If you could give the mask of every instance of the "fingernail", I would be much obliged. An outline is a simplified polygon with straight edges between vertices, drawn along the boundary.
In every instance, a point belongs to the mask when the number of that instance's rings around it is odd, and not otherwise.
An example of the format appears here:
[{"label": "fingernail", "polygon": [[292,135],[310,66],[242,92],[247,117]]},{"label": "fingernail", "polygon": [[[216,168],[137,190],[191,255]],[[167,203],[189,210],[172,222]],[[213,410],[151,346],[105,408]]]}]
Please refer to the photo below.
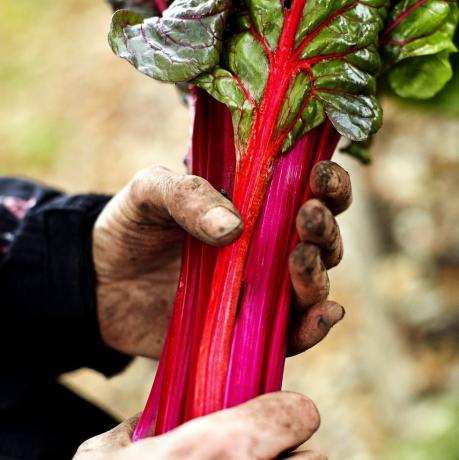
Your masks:
[{"label": "fingernail", "polygon": [[323,315],[322,316],[322,321],[330,328],[344,318],[345,312],[344,308],[342,306],[335,304],[332,308],[328,309],[328,311]]},{"label": "fingernail", "polygon": [[201,228],[208,236],[215,240],[220,240],[228,236],[235,231],[238,227],[242,226],[242,222],[240,218],[226,208],[219,206],[209,210],[203,217],[201,221]]}]

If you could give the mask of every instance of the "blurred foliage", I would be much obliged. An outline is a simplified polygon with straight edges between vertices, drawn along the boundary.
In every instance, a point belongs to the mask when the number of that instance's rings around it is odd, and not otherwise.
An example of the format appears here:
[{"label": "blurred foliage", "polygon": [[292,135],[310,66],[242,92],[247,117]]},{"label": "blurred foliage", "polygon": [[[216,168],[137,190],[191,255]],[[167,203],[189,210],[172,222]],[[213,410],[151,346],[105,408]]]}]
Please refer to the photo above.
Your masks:
[{"label": "blurred foliage", "polygon": [[36,21],[36,15],[51,6],[54,2],[47,0],[42,0],[39,2],[31,2],[27,0],[2,0],[2,9],[3,13],[0,17],[0,23],[1,27],[0,32],[3,36],[9,36],[12,34],[15,36],[21,35],[17,32],[23,27],[27,27]]},{"label": "blurred foliage", "polygon": [[[441,91],[434,97],[426,100],[418,99],[411,99],[407,97],[400,97],[395,94],[385,80],[380,81],[380,90],[382,94],[387,94],[399,103],[401,107],[406,106],[412,106],[444,114],[448,116],[459,117],[459,51],[450,55],[450,60],[453,72],[453,76]],[[372,151],[371,147],[373,138],[371,137],[368,141],[361,143],[351,142],[339,150],[340,152],[349,155],[364,164],[370,164],[372,159]],[[459,29],[458,27],[454,41],[455,45],[459,50]]]},{"label": "blurred foliage", "polygon": [[35,119],[27,119],[17,125],[11,131],[10,146],[17,152],[16,159],[16,164],[25,168],[33,162],[37,168],[47,169],[53,165],[65,135],[65,130],[61,123],[57,120],[45,119],[44,117]]},{"label": "blurred foliage", "polygon": [[[459,53],[455,53],[451,54],[450,59],[453,70],[453,76],[449,82],[445,86],[435,97],[426,101],[413,100],[415,99],[408,100],[408,103],[426,109],[442,112],[446,114],[459,117]],[[454,42],[459,49],[459,29],[457,29]],[[407,102],[407,99],[397,98],[402,104]]]},{"label": "blurred foliage", "polygon": [[34,92],[42,90],[48,80],[40,80],[45,76],[47,64],[46,48],[37,52],[43,44],[35,39],[39,34],[45,37],[51,33],[50,26],[56,17],[68,10],[69,5],[58,5],[49,0],[42,0],[38,3],[25,0],[3,0],[0,17],[0,49],[2,58],[0,60],[0,97],[2,101],[2,108],[0,112],[0,172],[17,174],[17,170],[41,174],[50,170],[57,159],[62,142],[66,134],[65,122],[59,114],[50,113],[45,105],[36,104],[39,98]]},{"label": "blurred foliage", "polygon": [[429,428],[429,433],[422,432],[417,436],[413,436],[409,439],[398,443],[390,448],[385,460],[459,460],[459,395],[454,397],[441,397],[423,403],[411,421],[415,423],[421,419],[426,423]]}]

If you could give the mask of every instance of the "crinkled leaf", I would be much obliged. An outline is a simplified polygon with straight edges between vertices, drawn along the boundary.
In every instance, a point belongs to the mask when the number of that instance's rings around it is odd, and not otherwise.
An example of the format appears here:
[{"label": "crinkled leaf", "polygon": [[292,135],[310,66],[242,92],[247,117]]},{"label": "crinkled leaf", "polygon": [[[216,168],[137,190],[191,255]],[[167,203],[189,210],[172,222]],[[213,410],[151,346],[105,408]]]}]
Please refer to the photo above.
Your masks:
[{"label": "crinkled leaf", "polygon": [[452,71],[448,55],[456,50],[453,40],[458,21],[458,10],[456,1],[449,2],[444,0],[403,0],[393,5],[387,17],[385,29],[381,37],[381,42],[390,86],[399,96],[422,99],[431,97],[441,90],[452,75]]},{"label": "crinkled leaf", "polygon": [[230,0],[177,0],[159,17],[153,17],[145,19],[142,15],[126,10],[119,10],[114,14],[109,35],[109,42],[115,54],[127,60],[141,72],[153,78],[164,81],[177,82],[187,81],[208,70],[215,66],[218,62],[221,50],[223,33],[230,6]]},{"label": "crinkled leaf", "polygon": [[293,0],[289,9],[283,8],[279,0],[247,0],[245,9],[240,12],[238,23],[242,29],[225,44],[219,66],[195,79],[195,83],[206,90],[218,100],[227,105],[232,110],[237,148],[243,152],[251,138],[250,133],[269,130],[270,142],[280,144],[279,151],[286,151],[302,135],[322,122],[327,115],[338,131],[351,139],[363,140],[378,129],[381,123],[381,109],[374,95],[376,86],[374,75],[380,68],[380,59],[377,49],[378,37],[383,25],[379,9],[383,7],[385,0],[356,1],[352,0]]}]

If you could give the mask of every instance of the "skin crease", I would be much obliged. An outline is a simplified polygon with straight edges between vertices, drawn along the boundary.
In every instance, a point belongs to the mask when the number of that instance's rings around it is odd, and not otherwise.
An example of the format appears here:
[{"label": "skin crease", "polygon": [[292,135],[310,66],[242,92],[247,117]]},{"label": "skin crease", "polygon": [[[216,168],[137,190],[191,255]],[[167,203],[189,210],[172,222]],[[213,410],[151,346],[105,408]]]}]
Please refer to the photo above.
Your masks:
[{"label": "skin crease", "polygon": [[[195,176],[177,174],[164,168],[155,166],[142,171],[108,203],[96,221],[93,233],[93,253],[97,284],[96,289],[100,332],[106,345],[127,354],[158,358],[162,348],[178,281],[182,240],[185,231],[210,245],[221,246],[236,240],[243,231],[242,221],[232,203],[203,179]],[[138,417],[126,421],[112,430],[82,443],[73,460],[188,459],[195,460],[271,460],[279,458],[326,460],[322,455],[311,451],[297,452],[280,457],[283,452],[290,452],[309,438],[318,429],[320,418],[314,404],[307,398],[296,393],[281,392],[262,396],[239,406],[191,421],[164,435],[131,444],[130,439]],[[304,204],[298,214],[296,226],[301,241],[290,255],[289,266],[294,292],[292,326],[288,351],[291,356],[318,344],[344,315],[344,307],[327,299],[329,290],[327,270],[340,262],[343,252],[341,237],[334,215],[347,209],[352,200],[351,184],[348,173],[334,162],[319,162],[312,171],[310,183],[315,198]]]}]

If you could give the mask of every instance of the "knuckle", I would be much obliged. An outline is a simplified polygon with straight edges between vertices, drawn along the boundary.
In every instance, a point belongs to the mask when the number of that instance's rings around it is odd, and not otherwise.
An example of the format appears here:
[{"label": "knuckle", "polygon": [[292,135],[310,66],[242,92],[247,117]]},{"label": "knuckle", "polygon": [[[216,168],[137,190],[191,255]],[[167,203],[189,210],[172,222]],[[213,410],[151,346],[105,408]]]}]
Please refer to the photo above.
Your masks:
[{"label": "knuckle", "polygon": [[339,233],[336,239],[330,241],[324,249],[322,255],[323,260],[325,265],[328,269],[332,268],[336,266],[340,263],[343,258],[344,254],[344,246],[341,239]]},{"label": "knuckle", "polygon": [[303,270],[312,267],[316,262],[320,255],[319,249],[316,245],[308,243],[299,243],[293,251],[291,255],[292,261],[296,267]]},{"label": "knuckle", "polygon": [[316,245],[308,243],[300,243],[291,254],[289,262],[292,274],[294,274],[307,281],[313,281],[316,283],[323,284],[323,275],[326,271],[320,255],[320,250]]},{"label": "knuckle", "polygon": [[170,172],[170,171],[163,167],[159,165],[154,165],[147,167],[140,170],[134,175],[132,182],[139,184],[144,184],[149,181],[154,177]]},{"label": "knuckle", "polygon": [[303,205],[298,214],[298,229],[301,235],[299,236],[309,236],[315,239],[323,237],[327,228],[326,209],[322,203],[316,199],[312,199]]},{"label": "knuckle", "polygon": [[172,174],[170,170],[162,166],[158,165],[153,165],[148,167],[147,167],[140,170],[135,174],[131,182],[134,186],[139,188],[146,189],[148,185],[156,183],[160,177],[164,180],[164,179]]},{"label": "knuckle", "polygon": [[150,168],[146,168],[137,172],[129,184],[128,189],[129,194],[136,202],[140,200],[140,198],[144,196],[147,185],[151,178]]},{"label": "knuckle", "polygon": [[137,190],[138,188],[142,187],[145,182],[147,174],[146,169],[139,170],[141,171],[136,172],[129,184],[131,189]]},{"label": "knuckle", "polygon": [[172,171],[165,167],[157,164],[146,167],[143,170],[149,177],[158,175],[171,174]]},{"label": "knuckle", "polygon": [[128,186],[128,195],[134,206],[142,212],[148,212],[152,205],[154,198],[159,199],[168,189],[168,185],[171,181],[171,171],[161,166],[155,165],[139,170],[134,176]]},{"label": "knuckle", "polygon": [[179,182],[178,187],[181,191],[187,193],[194,192],[209,183],[204,179],[194,175],[184,175]]},{"label": "knuckle", "polygon": [[326,237],[324,237],[323,245],[322,249],[325,256],[332,256],[333,259],[337,259],[341,251],[342,253],[342,245],[343,247],[342,240],[340,230],[337,224],[333,224],[335,225],[330,226],[328,231]]},{"label": "knuckle", "polygon": [[94,451],[101,442],[101,436],[103,435],[98,435],[83,442],[78,448],[76,452],[75,457],[78,456]]},{"label": "knuckle", "polygon": [[148,212],[150,205],[148,195],[145,191],[144,187],[141,183],[136,181],[132,181],[128,187],[128,197],[132,204],[133,204],[136,211],[144,212]]}]

